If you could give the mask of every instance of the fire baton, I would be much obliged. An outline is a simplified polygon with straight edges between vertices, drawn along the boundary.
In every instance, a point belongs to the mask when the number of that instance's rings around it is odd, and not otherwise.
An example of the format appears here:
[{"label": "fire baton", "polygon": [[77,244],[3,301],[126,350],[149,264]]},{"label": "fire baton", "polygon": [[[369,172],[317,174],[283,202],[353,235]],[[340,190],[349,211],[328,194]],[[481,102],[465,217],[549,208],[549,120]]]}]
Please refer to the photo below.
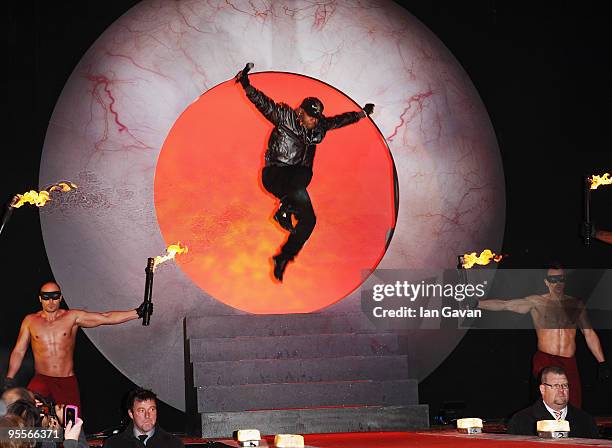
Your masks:
[{"label": "fire baton", "polygon": [[459,283],[462,284],[466,284],[467,282],[467,273],[465,268],[464,267],[464,259],[463,255],[458,255],[457,257],[458,261],[457,265],[458,279]]},{"label": "fire baton", "polygon": [[586,231],[584,233],[584,242],[585,246],[590,246],[591,240],[591,229],[590,210],[591,188],[591,179],[588,177],[585,178],[584,195],[584,215],[586,227]]},{"label": "fire baton", "polygon": [[152,296],[153,282],[155,262],[155,258],[148,258],[147,265],[145,269],[146,277],[145,283],[144,298],[145,306],[143,315],[142,326],[148,326],[149,324],[153,306],[152,301]]},{"label": "fire baton", "polygon": [[7,205],[4,212],[2,219],[0,223],[0,234],[1,234],[6,225],[9,221],[12,215],[14,208],[12,205],[12,199]]},{"label": "fire baton", "polygon": [[5,210],[0,223],[0,235],[10,219],[14,209],[22,207],[25,203],[35,205],[38,207],[42,207],[51,199],[50,194],[55,191],[68,192],[77,188],[77,185],[69,181],[61,181],[58,183],[54,184],[39,192],[33,190],[20,194],[15,195],[8,204]]}]

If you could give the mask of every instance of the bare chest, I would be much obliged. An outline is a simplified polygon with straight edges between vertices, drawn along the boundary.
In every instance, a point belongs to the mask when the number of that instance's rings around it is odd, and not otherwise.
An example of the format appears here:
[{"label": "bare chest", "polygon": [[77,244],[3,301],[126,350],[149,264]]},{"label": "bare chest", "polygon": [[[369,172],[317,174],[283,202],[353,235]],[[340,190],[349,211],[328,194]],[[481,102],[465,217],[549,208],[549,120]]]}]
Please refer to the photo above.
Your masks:
[{"label": "bare chest", "polygon": [[580,314],[582,310],[578,302],[571,300],[563,300],[561,301],[547,301],[539,304],[534,308],[532,315],[534,322],[538,328],[559,329],[576,329]]},{"label": "bare chest", "polygon": [[76,327],[72,321],[65,315],[50,322],[43,318],[38,318],[34,319],[29,328],[30,330],[31,340],[33,345],[40,344],[46,345],[49,344],[64,344],[74,340],[76,336]]}]

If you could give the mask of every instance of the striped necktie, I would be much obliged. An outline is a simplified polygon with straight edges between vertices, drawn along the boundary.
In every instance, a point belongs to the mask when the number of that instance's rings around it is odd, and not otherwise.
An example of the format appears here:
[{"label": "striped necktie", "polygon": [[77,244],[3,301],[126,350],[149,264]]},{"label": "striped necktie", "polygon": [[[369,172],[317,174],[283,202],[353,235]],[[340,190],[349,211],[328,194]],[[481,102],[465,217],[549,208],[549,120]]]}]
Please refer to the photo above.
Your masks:
[{"label": "striped necktie", "polygon": [[554,414],[556,420],[560,420],[561,418],[562,412],[560,411],[553,410]]}]

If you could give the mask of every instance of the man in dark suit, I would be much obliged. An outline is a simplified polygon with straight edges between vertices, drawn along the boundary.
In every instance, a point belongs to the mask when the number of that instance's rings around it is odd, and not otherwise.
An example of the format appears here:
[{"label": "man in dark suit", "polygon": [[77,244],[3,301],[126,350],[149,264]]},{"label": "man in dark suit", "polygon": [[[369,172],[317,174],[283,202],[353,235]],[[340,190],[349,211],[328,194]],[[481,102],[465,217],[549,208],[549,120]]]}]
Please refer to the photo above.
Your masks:
[{"label": "man in dark suit", "polygon": [[511,419],[508,425],[508,433],[519,435],[537,435],[536,428],[537,421],[544,420],[568,420],[570,427],[570,437],[591,438],[599,438],[597,427],[592,417],[580,409],[569,404],[569,383],[564,369],[556,366],[548,366],[541,371],[539,388],[542,398],[531,406],[516,413]]},{"label": "man in dark suit", "polygon": [[152,391],[144,389],[137,389],[129,393],[127,402],[128,414],[132,422],[123,432],[112,437],[106,440],[103,448],[183,448],[184,446],[181,440],[164,430],[156,424],[157,418],[157,397]]}]

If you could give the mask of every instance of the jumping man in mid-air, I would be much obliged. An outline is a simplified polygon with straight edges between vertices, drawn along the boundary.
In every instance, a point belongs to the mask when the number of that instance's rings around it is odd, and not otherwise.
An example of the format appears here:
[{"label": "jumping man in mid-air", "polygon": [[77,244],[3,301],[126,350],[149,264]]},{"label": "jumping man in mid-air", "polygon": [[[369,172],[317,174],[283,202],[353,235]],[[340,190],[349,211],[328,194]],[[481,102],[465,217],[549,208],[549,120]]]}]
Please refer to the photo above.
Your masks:
[{"label": "jumping man in mid-air", "polygon": [[[367,103],[360,112],[348,112],[332,117],[323,116],[324,105],[319,99],[312,97],[305,98],[298,108],[294,109],[285,104],[275,102],[249,83],[248,72],[254,65],[250,63],[236,75],[236,81],[241,83],[248,98],[266,118],[275,126],[269,138],[265,158],[265,166],[262,172],[262,182],[265,189],[280,200],[280,205],[273,217],[282,227],[291,233],[279,253],[273,256],[275,278],[282,282],[284,272],[288,262],[293,260],[310,236],[316,224],[316,217],[307,190],[313,174],[313,166],[316,144],[321,143],[327,131],[355,123],[373,113],[374,104]],[[296,218],[297,224],[293,225],[292,216]]]}]

